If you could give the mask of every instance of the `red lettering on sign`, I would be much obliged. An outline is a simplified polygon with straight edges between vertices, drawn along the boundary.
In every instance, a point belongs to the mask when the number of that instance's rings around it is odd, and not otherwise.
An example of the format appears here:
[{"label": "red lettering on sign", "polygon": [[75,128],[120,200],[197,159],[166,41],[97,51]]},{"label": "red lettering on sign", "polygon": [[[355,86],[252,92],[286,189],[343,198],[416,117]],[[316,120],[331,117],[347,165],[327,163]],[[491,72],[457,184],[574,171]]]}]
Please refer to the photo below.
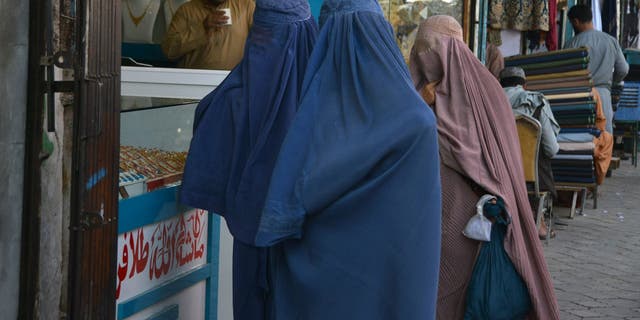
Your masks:
[{"label": "red lettering on sign", "polygon": [[123,284],[140,274],[147,271],[150,280],[159,279],[169,274],[172,270],[186,265],[196,260],[203,258],[206,247],[206,239],[203,239],[203,233],[207,225],[205,220],[207,212],[199,209],[188,214],[157,224],[153,230],[150,237],[146,240],[143,228],[124,233],[122,237],[123,245],[117,269],[117,277],[116,300],[120,297]]}]

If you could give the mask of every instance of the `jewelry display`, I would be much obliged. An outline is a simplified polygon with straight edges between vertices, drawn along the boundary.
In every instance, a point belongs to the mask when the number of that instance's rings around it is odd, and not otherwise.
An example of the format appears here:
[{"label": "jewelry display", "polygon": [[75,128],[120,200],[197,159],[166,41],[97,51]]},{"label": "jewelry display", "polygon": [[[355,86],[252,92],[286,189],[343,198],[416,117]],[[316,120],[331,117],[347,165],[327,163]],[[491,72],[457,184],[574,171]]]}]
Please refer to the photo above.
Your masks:
[{"label": "jewelry display", "polygon": [[121,186],[135,182],[144,181],[150,182],[156,180],[175,182],[180,180],[186,160],[187,152],[174,152],[157,149],[135,147],[129,146],[121,146],[119,169],[120,173],[119,178]]},{"label": "jewelry display", "polygon": [[122,11],[123,42],[140,43],[153,43],[153,33],[162,0],[123,0]]},{"label": "jewelry display", "polygon": [[149,11],[148,11],[150,7],[153,3],[153,1],[150,1],[144,9],[141,15],[137,16],[132,12],[132,7],[131,9],[130,1],[125,0],[126,5],[129,16],[134,24],[138,26],[141,21],[146,15]]}]

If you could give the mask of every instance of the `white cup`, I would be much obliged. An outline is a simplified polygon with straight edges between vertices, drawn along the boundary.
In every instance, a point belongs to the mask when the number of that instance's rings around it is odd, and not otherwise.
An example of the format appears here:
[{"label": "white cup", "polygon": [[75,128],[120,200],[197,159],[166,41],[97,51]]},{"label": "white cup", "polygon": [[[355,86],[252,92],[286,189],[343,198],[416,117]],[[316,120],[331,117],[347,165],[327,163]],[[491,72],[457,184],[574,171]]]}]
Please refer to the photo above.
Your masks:
[{"label": "white cup", "polygon": [[224,8],[220,9],[217,9],[224,12],[225,13],[224,16],[228,18],[227,23],[223,24],[226,25],[232,25],[232,21],[231,10],[230,8]]}]

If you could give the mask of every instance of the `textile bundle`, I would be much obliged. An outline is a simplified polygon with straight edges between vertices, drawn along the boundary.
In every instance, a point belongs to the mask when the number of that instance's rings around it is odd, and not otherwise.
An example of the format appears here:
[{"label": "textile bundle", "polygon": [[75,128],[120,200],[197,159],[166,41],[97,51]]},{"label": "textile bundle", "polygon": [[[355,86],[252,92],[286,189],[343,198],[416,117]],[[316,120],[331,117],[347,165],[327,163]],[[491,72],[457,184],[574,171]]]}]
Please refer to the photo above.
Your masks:
[{"label": "textile bundle", "polygon": [[640,82],[625,81],[623,86],[619,90],[619,100],[617,106],[617,110],[614,117],[615,128],[614,129],[616,136],[626,136],[626,134],[635,130],[633,124],[640,121]]},{"label": "textile bundle", "polygon": [[537,30],[549,31],[549,0],[520,1],[508,0],[490,0],[489,5],[489,22],[491,27],[495,29],[513,29],[522,31]]},{"label": "textile bundle", "polygon": [[558,139],[560,147],[559,153],[552,160],[552,166],[556,182],[587,183],[602,182],[606,173],[611,156],[612,140],[610,135],[602,134],[600,126],[601,122],[606,120],[603,115],[598,93],[593,87],[593,82],[588,70],[589,56],[587,48],[583,47],[574,49],[520,56],[509,57],[505,59],[505,66],[518,66],[524,69],[527,76],[527,90],[542,92],[549,101],[555,118],[562,128]]},{"label": "textile bundle", "polygon": [[558,0],[532,0],[528,1],[514,0],[490,0],[488,5],[489,43],[497,45],[501,45],[500,30],[511,30],[526,31],[530,49],[535,50],[553,51],[557,49],[558,45],[557,26]]},{"label": "textile bundle", "polygon": [[614,118],[615,121],[640,121],[640,82],[625,82],[621,92],[618,104],[617,111]]}]

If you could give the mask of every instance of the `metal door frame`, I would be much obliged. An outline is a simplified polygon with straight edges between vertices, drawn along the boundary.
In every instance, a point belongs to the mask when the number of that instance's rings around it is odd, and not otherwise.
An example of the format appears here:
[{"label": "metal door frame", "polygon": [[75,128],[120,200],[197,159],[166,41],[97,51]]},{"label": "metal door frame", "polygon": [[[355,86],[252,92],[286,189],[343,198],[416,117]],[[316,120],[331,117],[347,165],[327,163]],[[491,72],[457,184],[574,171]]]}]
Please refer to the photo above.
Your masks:
[{"label": "metal door frame", "polygon": [[45,35],[44,31],[45,13],[40,0],[30,0],[29,7],[29,26],[28,71],[25,147],[23,201],[21,247],[21,254],[19,306],[18,317],[22,319],[34,319],[36,314],[37,299],[39,282],[40,227],[41,179],[40,153],[42,148],[42,143],[44,112],[43,108],[44,96],[44,68],[41,64],[41,58],[44,54]]},{"label": "metal door frame", "polygon": [[118,178],[120,88],[121,22],[120,1],[90,0],[76,0],[75,41],[76,51],[73,59],[75,83],[74,108],[71,207],[69,282],[68,287],[69,300],[68,313],[71,319],[115,319],[116,255],[117,248]]}]

